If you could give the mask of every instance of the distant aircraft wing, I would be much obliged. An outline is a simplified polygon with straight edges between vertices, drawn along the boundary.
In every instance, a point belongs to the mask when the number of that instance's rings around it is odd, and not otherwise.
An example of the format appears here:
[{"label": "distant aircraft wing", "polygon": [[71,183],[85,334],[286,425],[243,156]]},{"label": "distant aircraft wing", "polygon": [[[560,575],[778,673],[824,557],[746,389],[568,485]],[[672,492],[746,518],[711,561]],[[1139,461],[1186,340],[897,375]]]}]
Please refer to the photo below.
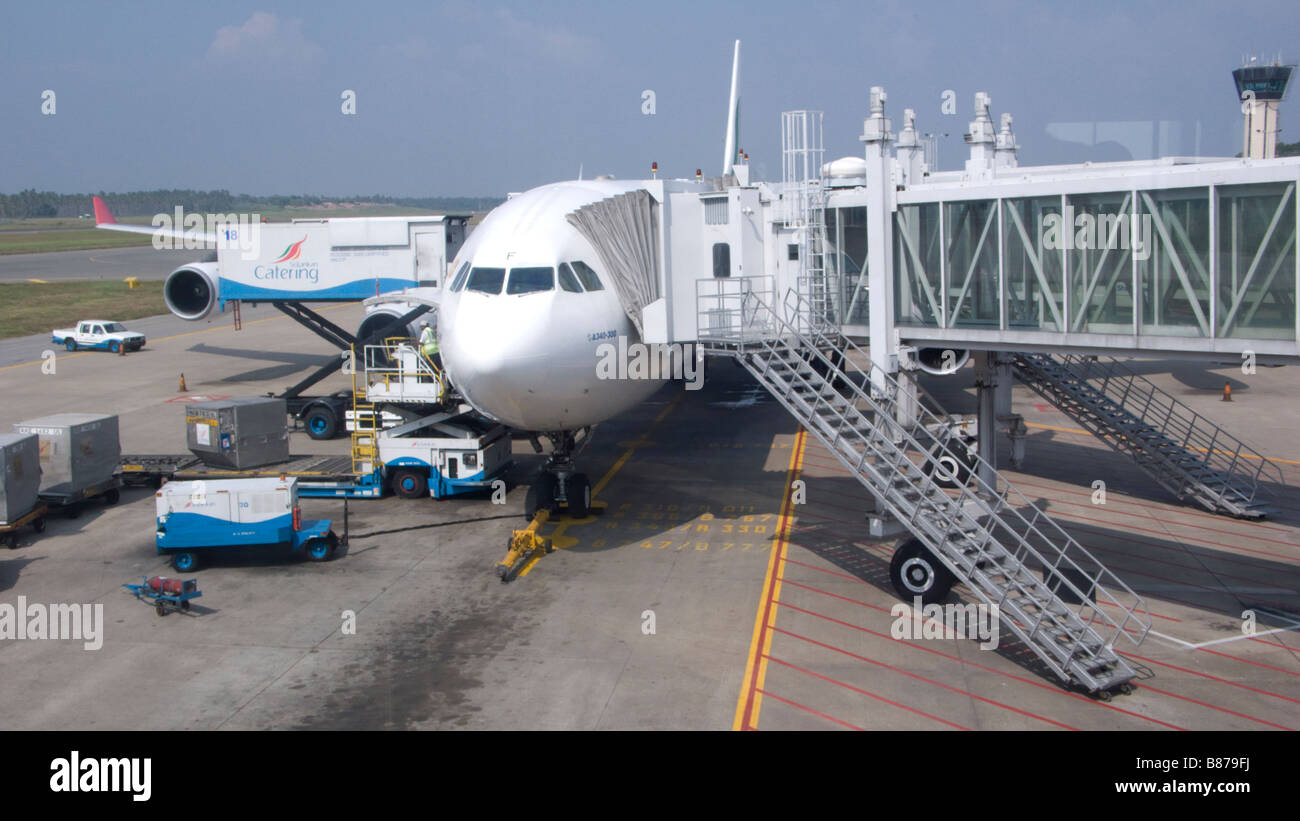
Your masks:
[{"label": "distant aircraft wing", "polygon": [[441,296],[441,288],[420,287],[378,295],[363,300],[363,305],[368,308],[388,304],[404,303],[414,305],[427,305],[435,309],[440,306]]},{"label": "distant aircraft wing", "polygon": [[178,225],[170,228],[119,224],[109,208],[99,196],[92,196],[96,223],[96,227],[101,229],[194,241],[200,241],[210,244],[218,243],[218,234],[195,229],[186,230]]}]

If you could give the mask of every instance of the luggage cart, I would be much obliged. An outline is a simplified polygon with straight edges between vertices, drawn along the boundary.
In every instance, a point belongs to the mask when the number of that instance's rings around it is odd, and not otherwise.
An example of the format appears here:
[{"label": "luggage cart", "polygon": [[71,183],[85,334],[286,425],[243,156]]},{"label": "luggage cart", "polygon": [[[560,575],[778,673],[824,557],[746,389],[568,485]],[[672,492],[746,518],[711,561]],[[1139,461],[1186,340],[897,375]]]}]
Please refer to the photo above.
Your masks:
[{"label": "luggage cart", "polygon": [[141,577],[143,581],[139,584],[126,583],[122,586],[140,600],[151,599],[154,603],[157,616],[166,616],[169,605],[173,609],[188,612],[190,608],[190,601],[203,595],[197,588],[197,579],[183,579],[158,576],[152,577]]},{"label": "luggage cart", "polygon": [[102,498],[106,505],[114,505],[120,500],[121,480],[115,476],[109,479],[73,492],[44,491],[39,494],[39,498],[50,510],[61,510],[70,518],[77,518],[84,503],[94,498]]},{"label": "luggage cart", "polygon": [[9,549],[15,549],[18,545],[18,531],[23,527],[30,524],[34,532],[39,533],[43,532],[46,525],[45,516],[49,509],[43,504],[39,504],[32,510],[12,522],[5,524],[0,524],[0,543],[6,544]]}]

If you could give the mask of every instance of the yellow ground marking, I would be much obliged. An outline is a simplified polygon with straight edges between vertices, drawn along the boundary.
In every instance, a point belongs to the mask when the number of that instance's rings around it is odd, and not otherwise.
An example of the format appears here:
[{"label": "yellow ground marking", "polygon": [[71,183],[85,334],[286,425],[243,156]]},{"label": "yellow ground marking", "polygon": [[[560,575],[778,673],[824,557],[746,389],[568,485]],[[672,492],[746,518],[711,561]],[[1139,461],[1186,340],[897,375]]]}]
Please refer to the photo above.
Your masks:
[{"label": "yellow ground marking", "polygon": [[[752,711],[748,726],[757,727],[763,694],[754,691],[763,689],[766,669],[766,657],[769,653],[779,598],[782,579],[779,574],[788,549],[789,532],[794,519],[792,484],[800,469],[805,449],[806,432],[801,429],[796,436],[786,476],[783,505],[772,547],[756,614],[752,638],[733,724],[733,730],[744,730],[746,707],[752,701]],[[757,663],[757,677],[753,673]]]},{"label": "yellow ground marking", "polygon": [[[606,472],[592,489],[592,508],[605,508],[607,503],[595,501],[595,497],[601,493],[617,473],[622,469],[638,448],[655,444],[646,438],[676,406],[685,394],[680,391],[652,421],[649,426],[636,440],[620,442],[626,449],[612,467]],[[553,548],[559,550],[574,546],[578,543],[578,539],[565,535],[568,528],[572,525],[590,524],[598,519],[590,515],[581,519],[567,519],[559,524],[550,536]],[[534,556],[516,573],[516,579],[527,575],[540,559],[540,556]]]},{"label": "yellow ground marking", "polygon": [[27,281],[32,283],[41,284],[49,284],[45,280],[34,278],[28,278]]},{"label": "yellow ground marking", "polygon": [[[1063,427],[1037,423],[1026,422],[1026,427],[1043,429],[1066,433],[1089,436],[1094,435],[1085,429]],[[1276,457],[1263,457],[1253,454],[1242,453],[1239,457],[1256,460],[1266,458],[1270,461],[1292,465],[1300,465],[1300,461],[1292,460]],[[1194,447],[1190,449],[1203,453],[1207,452],[1206,448]],[[1215,451],[1229,455],[1222,451]]]},{"label": "yellow ground marking", "polygon": [[[224,330],[233,330],[233,326],[221,325],[212,327],[151,339],[150,344],[201,334]],[[0,366],[0,371],[22,367],[41,364],[47,360],[41,359],[4,366]],[[272,321],[289,319],[288,316],[281,315],[252,320],[242,324],[250,325]],[[100,352],[87,350],[73,353],[62,353],[58,355],[59,360]],[[316,309],[320,312],[350,307],[351,303],[333,306]]]}]

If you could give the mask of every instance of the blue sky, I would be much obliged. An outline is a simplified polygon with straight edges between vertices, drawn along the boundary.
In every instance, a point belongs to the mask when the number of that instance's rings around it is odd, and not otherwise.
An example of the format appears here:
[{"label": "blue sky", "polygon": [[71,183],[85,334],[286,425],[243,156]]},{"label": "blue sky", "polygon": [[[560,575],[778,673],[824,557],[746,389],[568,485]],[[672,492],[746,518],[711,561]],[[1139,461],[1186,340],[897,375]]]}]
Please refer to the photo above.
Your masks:
[{"label": "blue sky", "polygon": [[[670,176],[719,173],[732,40],[742,39],[742,141],[761,177],[779,177],[780,111],[799,108],[824,110],[827,158],[859,153],[869,86],[884,85],[897,128],[905,106],[917,109],[919,130],[949,134],[940,148],[940,167],[958,167],[975,91],[991,94],[994,116],[1012,112],[1023,164],[1139,158],[1159,153],[1231,155],[1240,149],[1240,114],[1229,74],[1246,54],[1300,56],[1300,17],[1293,0],[1263,0],[1246,5],[1217,2],[848,2],[481,2],[253,3],[185,4],[173,2],[12,4],[5,9],[0,52],[0,192],[30,188],[64,192],[166,188],[223,188],[238,193],[387,194],[397,196],[499,195],[587,172],[642,178],[653,160]],[[1282,140],[1300,140],[1300,102],[1282,105]],[[341,114],[343,90],[356,92],[356,116]],[[56,114],[41,114],[42,91],[55,91]],[[945,90],[956,94],[957,114],[940,112]],[[642,114],[642,91],[656,94],[655,114]]]}]

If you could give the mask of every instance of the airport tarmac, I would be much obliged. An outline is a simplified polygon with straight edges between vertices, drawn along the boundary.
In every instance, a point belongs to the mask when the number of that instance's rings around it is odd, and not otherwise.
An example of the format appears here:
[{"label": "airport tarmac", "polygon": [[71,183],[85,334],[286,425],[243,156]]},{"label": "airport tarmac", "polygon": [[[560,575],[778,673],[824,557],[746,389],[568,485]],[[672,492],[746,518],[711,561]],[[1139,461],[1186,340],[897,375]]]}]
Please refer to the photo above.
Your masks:
[{"label": "airport tarmac", "polygon": [[0,282],[24,281],[34,279],[50,281],[118,279],[134,276],[144,280],[163,280],[175,269],[186,263],[201,260],[213,252],[206,250],[156,250],[150,244],[138,247],[0,255]]},{"label": "airport tarmac", "polygon": [[[196,573],[203,595],[191,612],[160,618],[120,588],[142,576],[174,572],[154,551],[152,494],[129,489],[116,507],[93,506],[77,519],[51,518],[47,531],[0,555],[0,602],[103,603],[105,641],[97,651],[72,641],[0,641],[0,729],[507,728],[550,729],[1300,729],[1300,576],[1300,445],[1292,433],[1300,422],[1292,370],[1264,368],[1255,373],[1143,362],[1148,377],[1279,462],[1291,487],[1278,489],[1278,514],[1264,522],[1233,521],[1182,504],[1019,385],[1013,400],[1030,425],[1026,464],[1005,474],[1146,598],[1155,622],[1142,646],[1118,646],[1141,672],[1136,692],[1103,702],[1067,690],[1009,635],[990,651],[967,639],[892,639],[896,597],[888,580],[890,546],[866,539],[867,493],[733,362],[710,359],[702,391],[671,384],[633,411],[601,425],[579,463],[593,481],[597,513],[580,521],[555,520],[545,530],[559,549],[532,562],[508,585],[492,573],[512,529],[523,525],[524,486],[541,459],[521,440],[504,505],[484,497],[360,500],[349,503],[349,550],[327,564],[257,559],[216,561]],[[39,361],[0,366],[4,424],[57,411],[95,410],[120,414],[123,452],[183,452],[185,398],[251,395],[281,390],[331,353],[285,316],[246,314],[242,332],[221,321],[151,338],[146,350],[122,357],[99,353],[57,354],[55,373],[43,373]],[[926,382],[953,413],[971,409],[974,394],[957,378]],[[346,453],[347,439],[321,443],[293,434],[294,453]],[[342,503],[308,498],[303,514],[342,521]],[[355,327],[361,309],[342,305],[324,314],[345,327]],[[789,505],[786,490],[795,479],[806,482],[806,503]],[[1107,481],[1106,504],[1091,504],[1094,478]],[[1242,633],[1242,612],[1259,614],[1255,635]],[[1223,379],[1232,378],[1234,403],[1219,403]],[[338,375],[320,386],[322,392],[348,386]],[[355,635],[342,630],[349,613],[355,614]]]}]

